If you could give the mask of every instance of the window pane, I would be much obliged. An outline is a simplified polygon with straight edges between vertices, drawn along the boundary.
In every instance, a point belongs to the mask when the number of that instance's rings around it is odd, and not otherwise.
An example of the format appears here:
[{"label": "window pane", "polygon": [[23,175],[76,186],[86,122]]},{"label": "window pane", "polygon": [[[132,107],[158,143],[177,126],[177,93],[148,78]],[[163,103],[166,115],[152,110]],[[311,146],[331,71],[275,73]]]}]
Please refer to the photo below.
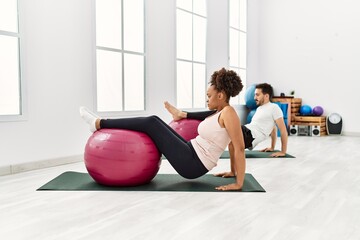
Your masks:
[{"label": "window pane", "polygon": [[104,111],[122,111],[122,60],[121,53],[101,50],[97,50],[97,107],[99,112]]},{"label": "window pane", "polygon": [[244,69],[239,69],[238,73],[242,81],[243,86],[244,86],[242,91],[240,92],[239,97],[239,101],[240,99],[239,103],[241,104],[245,104],[245,93],[247,78],[246,74],[246,70]]},{"label": "window pane", "polygon": [[242,81],[243,87],[243,89],[238,96],[234,97],[233,96],[230,100],[230,104],[234,105],[237,104],[245,104],[245,98],[244,100],[246,85],[246,70],[237,68],[229,68],[232,70],[236,72],[240,77]]},{"label": "window pane", "polygon": [[193,18],[194,22],[193,24],[194,28],[193,33],[194,31],[194,37],[193,41],[194,45],[193,50],[193,55],[194,53],[193,60],[196,61],[205,62],[206,60],[206,19],[202,18],[203,17],[194,16]]},{"label": "window pane", "polygon": [[194,106],[192,107],[199,108],[203,108],[205,107],[206,95],[206,73],[205,64],[198,64],[194,63],[193,65],[193,69],[194,73],[193,72],[194,80],[193,78],[194,84]]},{"label": "window pane", "polygon": [[202,16],[207,16],[206,9],[206,0],[194,0],[193,3],[193,12]]},{"label": "window pane", "polygon": [[101,0],[97,0],[96,3],[96,45],[110,48],[121,49],[122,42],[121,37],[121,0],[106,0],[108,1]]},{"label": "window pane", "polygon": [[12,32],[18,32],[18,22],[17,17],[18,19],[17,8],[17,0],[0,0],[0,30]]},{"label": "window pane", "polygon": [[[235,105],[239,104],[240,100],[239,99],[239,95],[235,97],[231,97],[230,99],[230,103],[231,105]],[[238,74],[239,72],[239,68],[230,67],[229,70],[233,70],[234,71]]]},{"label": "window pane", "polygon": [[124,49],[126,50],[138,52],[144,52],[144,4],[143,0],[124,0]]},{"label": "window pane", "polygon": [[131,110],[144,110],[144,57],[139,55],[128,54],[124,54],[124,81],[125,109],[126,111]]},{"label": "window pane", "polygon": [[180,108],[191,108],[192,106],[192,63],[180,61],[177,61],[177,107]]},{"label": "window pane", "polygon": [[240,30],[245,31],[247,30],[247,0],[240,0]]},{"label": "window pane", "polygon": [[177,0],[176,3],[177,7],[180,8],[187,10],[192,12],[192,0]]},{"label": "window pane", "polygon": [[239,66],[242,68],[246,68],[247,51],[246,46],[247,46],[246,39],[246,34],[242,32],[238,32],[240,33],[240,59]]},{"label": "window pane", "polygon": [[239,65],[239,32],[233,29],[229,29],[229,58],[230,58],[229,62],[230,66],[238,67]]},{"label": "window pane", "polygon": [[229,3],[229,25],[234,28],[239,29],[239,0],[230,0]]},{"label": "window pane", "polygon": [[192,60],[192,15],[186,12],[179,10],[177,10],[177,58],[189,60]]},{"label": "window pane", "polygon": [[18,37],[0,36],[0,98],[0,115],[19,115],[21,111],[20,110],[20,83],[19,64],[18,41]]}]

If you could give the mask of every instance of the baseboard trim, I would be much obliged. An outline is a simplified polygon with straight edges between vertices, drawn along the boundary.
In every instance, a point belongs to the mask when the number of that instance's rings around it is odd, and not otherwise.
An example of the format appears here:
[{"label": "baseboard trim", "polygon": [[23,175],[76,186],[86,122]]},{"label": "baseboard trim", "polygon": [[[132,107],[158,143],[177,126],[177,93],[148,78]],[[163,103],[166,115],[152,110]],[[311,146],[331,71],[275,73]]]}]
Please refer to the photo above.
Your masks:
[{"label": "baseboard trim", "polygon": [[49,159],[40,161],[25,163],[17,164],[8,166],[0,167],[0,176],[9,175],[24,172],[41,169],[45,168],[54,167],[67,164],[75,163],[83,161],[83,155],[75,155],[73,156],[65,157],[61,158]]},{"label": "baseboard trim", "polygon": [[7,175],[11,174],[11,166],[7,166],[3,167],[0,167],[0,176]]},{"label": "baseboard trim", "polygon": [[358,132],[342,132],[342,135],[347,136],[349,136],[360,137],[360,133]]}]

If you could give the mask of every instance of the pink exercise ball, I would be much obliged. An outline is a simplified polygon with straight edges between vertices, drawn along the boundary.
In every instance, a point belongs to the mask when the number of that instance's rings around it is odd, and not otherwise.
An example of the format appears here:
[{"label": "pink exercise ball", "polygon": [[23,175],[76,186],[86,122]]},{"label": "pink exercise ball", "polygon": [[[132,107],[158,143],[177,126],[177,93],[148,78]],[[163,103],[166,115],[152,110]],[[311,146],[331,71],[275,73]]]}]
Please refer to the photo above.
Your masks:
[{"label": "pink exercise ball", "polygon": [[91,177],[99,184],[111,186],[135,186],[149,183],[155,176],[160,168],[161,160],[161,155],[151,138],[146,134],[134,131],[117,129],[102,129],[95,132],[88,140],[85,148],[84,159],[86,168]]},{"label": "pink exercise ball", "polygon": [[181,136],[187,141],[189,141],[192,139],[196,138],[197,135],[198,137],[198,133],[197,128],[201,121],[200,120],[192,119],[180,119],[182,120],[175,121],[171,121],[169,124],[171,128],[172,128]]}]

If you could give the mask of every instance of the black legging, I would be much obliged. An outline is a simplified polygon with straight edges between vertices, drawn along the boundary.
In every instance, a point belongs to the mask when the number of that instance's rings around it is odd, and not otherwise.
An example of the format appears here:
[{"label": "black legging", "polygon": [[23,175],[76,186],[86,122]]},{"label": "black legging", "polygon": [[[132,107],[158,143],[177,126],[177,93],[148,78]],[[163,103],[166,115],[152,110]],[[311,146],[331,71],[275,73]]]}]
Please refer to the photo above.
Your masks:
[{"label": "black legging", "polygon": [[[214,109],[213,111],[209,111],[193,112],[187,112],[187,118],[190,119],[195,119],[203,121],[205,118],[215,113],[216,112]],[[252,143],[254,139],[250,130],[243,125],[241,127],[242,129],[244,142],[245,144],[245,148],[252,148]]]},{"label": "black legging", "polygon": [[116,119],[102,119],[100,122],[100,128],[111,128],[131,130],[145,133],[152,139],[159,150],[168,160],[170,163],[179,174],[185,178],[192,179],[199,177],[207,173],[208,171],[202,163],[190,142],[187,142],[166,123],[157,116],[151,116],[147,117],[128,118]]},{"label": "black legging", "polygon": [[216,110],[211,110],[213,111],[209,110],[211,111],[207,111],[191,112],[186,112],[187,114],[187,118],[192,119],[196,119],[202,121],[206,118],[215,113],[216,113]]}]

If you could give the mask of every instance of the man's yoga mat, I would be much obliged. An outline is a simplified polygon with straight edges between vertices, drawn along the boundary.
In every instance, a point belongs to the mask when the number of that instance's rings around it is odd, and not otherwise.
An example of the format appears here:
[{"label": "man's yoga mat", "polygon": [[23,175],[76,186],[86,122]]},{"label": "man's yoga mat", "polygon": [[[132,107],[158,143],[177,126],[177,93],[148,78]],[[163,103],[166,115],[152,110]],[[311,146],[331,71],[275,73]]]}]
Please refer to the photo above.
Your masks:
[{"label": "man's yoga mat", "polygon": [[[245,153],[245,157],[248,158],[273,158],[270,155],[275,152],[266,152],[254,151],[250,151],[246,150]],[[230,158],[229,151],[224,151],[220,158],[221,159],[226,158]],[[295,157],[289,154],[285,154],[287,155],[278,158],[295,158]]]},{"label": "man's yoga mat", "polygon": [[[266,152],[254,151],[246,150],[245,153],[245,157],[248,158],[273,158],[270,155],[275,152],[277,152],[278,151],[270,152]],[[220,159],[229,158],[230,158],[229,151],[224,151],[222,155],[221,154]],[[280,158],[295,158],[295,157],[289,154],[286,154],[286,155],[282,157],[277,157]],[[162,159],[166,159],[166,157],[162,155]]]},{"label": "man's yoga mat", "polygon": [[[234,182],[235,178],[226,178],[216,177],[210,174],[207,174],[197,179],[189,180],[183,178],[177,174],[157,174],[155,178],[149,183],[144,185],[133,187],[113,187],[101,185],[95,182],[88,173],[83,173],[70,171],[63,173],[38,189],[36,190],[74,191],[72,190],[85,191],[168,191],[203,192],[219,192],[215,187],[232,183]],[[228,192],[266,192],[263,188],[251,174],[246,174],[244,184],[242,190],[230,191]]]}]

